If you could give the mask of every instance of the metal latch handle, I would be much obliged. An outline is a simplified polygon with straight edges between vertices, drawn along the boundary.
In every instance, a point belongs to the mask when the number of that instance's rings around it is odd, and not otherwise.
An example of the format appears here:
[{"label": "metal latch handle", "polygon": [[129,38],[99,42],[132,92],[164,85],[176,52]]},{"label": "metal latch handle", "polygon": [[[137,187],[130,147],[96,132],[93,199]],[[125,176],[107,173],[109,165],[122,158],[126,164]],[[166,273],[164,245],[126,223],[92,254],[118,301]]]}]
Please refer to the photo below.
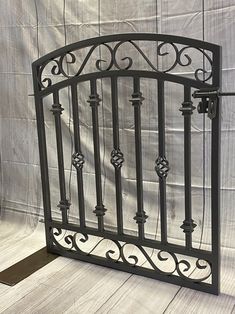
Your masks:
[{"label": "metal latch handle", "polygon": [[235,92],[220,92],[218,89],[214,90],[204,89],[200,89],[202,90],[197,90],[192,94],[193,98],[201,98],[201,103],[200,101],[197,107],[198,113],[207,113],[209,118],[211,119],[215,118],[218,99],[221,96],[235,96]]}]

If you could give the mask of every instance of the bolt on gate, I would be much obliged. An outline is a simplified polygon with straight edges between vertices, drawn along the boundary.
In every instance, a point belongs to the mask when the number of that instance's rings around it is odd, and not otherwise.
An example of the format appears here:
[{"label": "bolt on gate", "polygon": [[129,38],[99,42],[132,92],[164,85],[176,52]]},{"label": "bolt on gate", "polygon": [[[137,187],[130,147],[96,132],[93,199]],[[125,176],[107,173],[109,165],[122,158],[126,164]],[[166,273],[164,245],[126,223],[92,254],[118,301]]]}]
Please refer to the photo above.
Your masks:
[{"label": "bolt on gate", "polygon": [[[47,249],[50,252],[132,273],[215,294],[219,294],[220,272],[220,111],[221,47],[207,42],[176,36],[145,33],[131,33],[106,36],[85,40],[65,46],[46,55],[35,61],[32,66],[34,87],[41,172]],[[166,153],[165,142],[165,82],[172,82],[182,86],[184,97],[178,111],[184,122],[184,142],[183,146],[184,156],[184,219],[179,226],[184,234],[185,240],[182,245],[170,243],[167,232],[168,227],[166,202],[167,198],[166,188],[168,175],[171,169]],[[208,250],[192,247],[192,233],[197,226],[193,218],[191,182],[191,115],[203,113],[211,122],[211,248]],[[148,220],[148,210],[144,209],[143,190],[141,112],[144,101],[145,91],[141,89],[141,81],[144,78],[156,80],[158,117],[158,147],[156,147],[156,159],[153,163],[153,170],[159,183],[159,201],[161,239],[156,240],[146,237],[145,226]],[[125,233],[123,213],[122,186],[122,168],[125,164],[125,158],[120,144],[119,109],[118,103],[119,95],[117,80],[122,77],[132,78],[133,90],[128,104],[133,108],[136,179],[136,197],[137,211],[133,219],[137,222],[138,230],[136,236]],[[97,88],[97,81],[103,78],[110,78],[113,148],[110,154],[110,161],[113,167],[116,198],[116,231],[106,230],[104,218],[108,210],[103,203],[103,196],[101,176],[102,172],[100,152],[99,107],[101,100]],[[71,96],[71,100],[74,136],[74,152],[70,158],[77,175],[78,214],[80,223],[69,222],[68,213],[71,205],[66,189],[61,118],[64,110],[60,100],[60,90],[68,86]],[[90,112],[92,123],[94,168],[95,172],[96,202],[91,210],[97,218],[97,227],[88,227],[86,223],[83,167],[87,157],[83,154],[79,120],[79,106],[86,106]],[[52,95],[51,111],[54,116],[57,152],[60,199],[57,204],[62,216],[60,221],[52,218],[49,174],[44,115],[44,97]],[[162,59],[169,55],[165,48],[169,47],[174,53],[173,61],[167,69],[161,69],[153,64],[139,44],[152,41],[156,46],[156,55]],[[193,50],[200,54],[206,67],[194,69],[190,77],[182,73],[173,74],[177,67],[188,67],[192,65],[192,58],[190,54]],[[135,59],[128,55],[129,50],[124,50],[125,56],[120,61],[117,54],[127,43],[146,64],[147,69],[134,69]],[[83,82],[89,82],[90,94],[86,104],[79,104],[77,86]],[[76,64],[76,52],[84,49],[88,51],[73,75],[68,73],[68,64]],[[107,238],[114,245],[101,256],[94,254],[94,248]],[[137,254],[128,255],[125,248],[128,244],[134,246],[149,264],[148,268],[139,263]],[[90,236],[96,236],[99,240],[91,251],[83,251],[80,245],[88,242]],[[94,61],[93,52],[101,47],[105,48],[109,56],[108,60],[100,59]],[[202,99],[196,109],[192,101],[192,97]],[[160,266],[171,261],[171,269],[166,271]],[[57,239],[66,230],[71,233],[63,237],[64,244]],[[87,64],[93,66],[93,71],[84,72]],[[193,269],[199,271],[197,278],[193,277]],[[151,254],[147,253],[149,249],[153,250]]]}]

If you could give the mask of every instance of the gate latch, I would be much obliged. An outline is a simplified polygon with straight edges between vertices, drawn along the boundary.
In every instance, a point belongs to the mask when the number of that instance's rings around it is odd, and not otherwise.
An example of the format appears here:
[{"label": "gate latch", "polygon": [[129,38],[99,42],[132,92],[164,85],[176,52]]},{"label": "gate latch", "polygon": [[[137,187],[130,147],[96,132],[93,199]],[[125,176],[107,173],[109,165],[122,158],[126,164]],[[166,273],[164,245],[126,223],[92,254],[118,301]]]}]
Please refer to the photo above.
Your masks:
[{"label": "gate latch", "polygon": [[235,92],[220,92],[219,89],[199,89],[201,90],[197,90],[192,94],[193,98],[201,98],[201,100],[198,105],[197,107],[198,113],[207,113],[209,118],[212,119],[216,117],[216,111],[218,100],[220,96],[235,96]]},{"label": "gate latch", "polygon": [[215,118],[216,114],[216,109],[219,95],[219,91],[218,90],[214,90],[203,89],[194,91],[192,96],[195,98],[201,98],[201,100],[198,105],[197,107],[198,113],[207,113],[209,118],[211,119]]}]

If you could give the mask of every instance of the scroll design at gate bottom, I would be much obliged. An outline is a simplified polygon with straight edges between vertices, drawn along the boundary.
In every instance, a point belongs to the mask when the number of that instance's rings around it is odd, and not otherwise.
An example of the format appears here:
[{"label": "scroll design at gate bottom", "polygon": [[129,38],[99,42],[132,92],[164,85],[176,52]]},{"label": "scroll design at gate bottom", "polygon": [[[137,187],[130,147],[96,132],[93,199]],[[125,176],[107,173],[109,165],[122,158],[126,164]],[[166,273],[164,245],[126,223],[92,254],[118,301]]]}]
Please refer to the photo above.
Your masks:
[{"label": "scroll design at gate bottom", "polygon": [[[54,246],[60,251],[72,251],[82,255],[97,257],[102,257],[105,259],[114,263],[122,263],[131,267],[140,267],[144,269],[149,269],[159,274],[169,276],[178,276],[184,280],[196,283],[207,282],[211,278],[212,270],[210,261],[204,259],[192,257],[193,261],[184,259],[189,257],[185,255],[183,259],[181,254],[177,254],[168,251],[144,247],[140,245],[128,243],[121,241],[113,240],[104,237],[92,236],[96,238],[96,243],[90,248],[85,250],[81,248],[81,245],[89,242],[90,238],[89,234],[85,234],[74,232],[59,239],[63,232],[62,228],[50,228],[51,239]],[[112,248],[103,250],[99,255],[95,254],[94,253],[104,241],[112,241]],[[162,265],[167,261],[171,261],[171,270],[166,270],[158,264]],[[133,248],[140,254],[127,254],[127,246],[131,246],[132,250]],[[190,277],[194,271],[199,270],[201,275],[196,278]],[[147,263],[149,267],[143,265]],[[143,260],[141,263],[139,259]]]}]

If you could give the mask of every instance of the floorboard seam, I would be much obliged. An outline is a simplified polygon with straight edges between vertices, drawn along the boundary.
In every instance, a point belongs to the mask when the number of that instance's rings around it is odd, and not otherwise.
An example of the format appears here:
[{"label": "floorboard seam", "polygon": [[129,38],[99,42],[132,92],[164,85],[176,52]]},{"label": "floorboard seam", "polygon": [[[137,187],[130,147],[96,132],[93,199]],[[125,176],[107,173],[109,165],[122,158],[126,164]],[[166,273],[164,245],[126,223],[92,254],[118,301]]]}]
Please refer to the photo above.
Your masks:
[{"label": "floorboard seam", "polygon": [[[94,314],[97,313],[98,313],[99,310],[113,297],[126,283],[133,275],[132,273],[119,287],[115,290],[103,304],[98,308]],[[107,313],[109,313],[112,308],[116,305],[119,300],[118,301],[114,303],[114,304],[109,310]]]},{"label": "floorboard seam", "polygon": [[165,314],[167,310],[168,310],[170,306],[177,296],[180,291],[181,291],[182,287],[180,287],[177,291],[174,296],[168,304],[164,311],[163,310],[162,314]]}]

